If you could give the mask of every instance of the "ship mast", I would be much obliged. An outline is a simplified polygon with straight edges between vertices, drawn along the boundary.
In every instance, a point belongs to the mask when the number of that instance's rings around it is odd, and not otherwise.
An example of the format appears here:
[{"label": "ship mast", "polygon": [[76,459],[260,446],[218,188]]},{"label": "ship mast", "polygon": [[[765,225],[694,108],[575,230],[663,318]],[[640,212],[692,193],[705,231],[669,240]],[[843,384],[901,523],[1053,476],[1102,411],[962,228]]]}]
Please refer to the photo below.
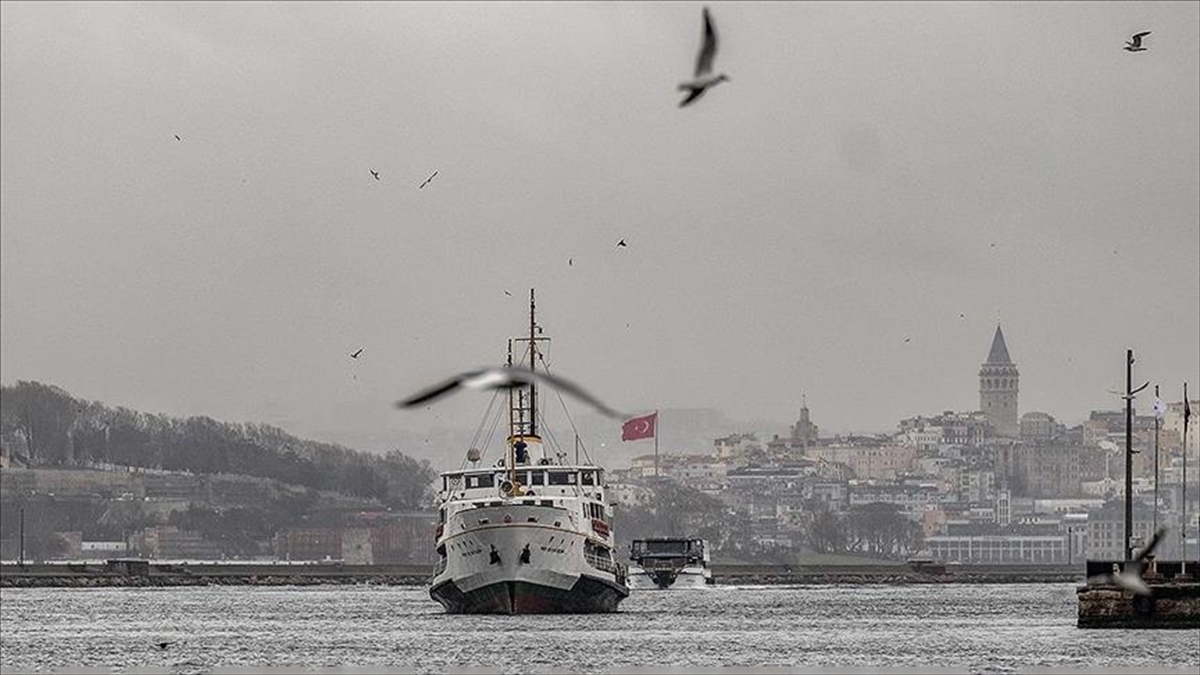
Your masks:
[{"label": "ship mast", "polygon": [[[529,351],[529,370],[536,370],[536,341],[535,300],[534,289],[530,288],[530,295]],[[536,399],[536,381],[531,381],[529,387],[529,419],[528,434],[537,438]]]},{"label": "ship mast", "polygon": [[[509,480],[516,486],[516,469],[518,444],[523,453],[529,452],[529,441],[542,442],[538,433],[537,410],[537,384],[532,382],[526,387],[511,388],[509,392],[510,415],[509,454],[508,458]],[[508,365],[513,367],[513,342],[528,341],[528,368],[535,371],[538,356],[537,341],[550,339],[537,336],[540,331],[536,323],[536,314],[535,291],[531,288],[530,295],[529,333],[527,337],[509,338]]]}]

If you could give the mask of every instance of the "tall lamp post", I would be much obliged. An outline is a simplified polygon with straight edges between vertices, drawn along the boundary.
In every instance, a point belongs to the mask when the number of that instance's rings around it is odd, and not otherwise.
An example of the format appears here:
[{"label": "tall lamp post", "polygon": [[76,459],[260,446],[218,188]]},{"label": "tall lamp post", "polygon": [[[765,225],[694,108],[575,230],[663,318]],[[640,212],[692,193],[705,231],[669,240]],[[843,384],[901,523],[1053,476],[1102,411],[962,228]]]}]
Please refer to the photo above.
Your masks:
[{"label": "tall lamp post", "polygon": [[1132,445],[1132,435],[1133,419],[1132,402],[1136,394],[1149,386],[1148,381],[1136,389],[1132,388],[1132,366],[1135,361],[1132,349],[1127,349],[1126,368],[1127,381],[1125,394],[1121,397],[1125,399],[1126,407],[1125,444],[1126,470],[1125,475],[1125,494],[1124,560],[1129,561],[1133,559],[1132,550],[1132,509],[1133,505],[1132,484],[1132,457],[1134,453]]}]

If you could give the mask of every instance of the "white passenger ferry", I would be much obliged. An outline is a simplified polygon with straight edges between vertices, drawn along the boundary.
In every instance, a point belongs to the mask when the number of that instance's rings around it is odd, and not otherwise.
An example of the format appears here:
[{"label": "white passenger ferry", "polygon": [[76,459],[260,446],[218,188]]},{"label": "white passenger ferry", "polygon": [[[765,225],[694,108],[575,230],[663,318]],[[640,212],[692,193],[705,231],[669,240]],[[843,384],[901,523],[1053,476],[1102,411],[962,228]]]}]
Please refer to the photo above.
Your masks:
[{"label": "white passenger ferry", "polygon": [[[437,563],[429,595],[452,613],[566,613],[611,612],[629,595],[625,567],[614,558],[611,506],[606,501],[603,469],[590,463],[568,463],[563,451],[548,452],[543,442],[536,384],[508,390],[508,433],[505,456],[489,466],[482,461],[483,453],[472,447],[466,458],[471,467],[442,473],[438,497],[440,516],[436,537]],[[510,339],[508,365],[513,366],[513,342],[528,344],[521,359],[530,367],[544,369],[539,343],[549,340],[536,324],[534,298],[531,290],[529,336]]]},{"label": "white passenger ferry", "polygon": [[630,557],[632,564],[629,570],[629,582],[632,589],[685,589],[704,588],[714,583],[709,564],[710,560],[708,543],[703,539],[662,537],[634,541],[631,546]]}]

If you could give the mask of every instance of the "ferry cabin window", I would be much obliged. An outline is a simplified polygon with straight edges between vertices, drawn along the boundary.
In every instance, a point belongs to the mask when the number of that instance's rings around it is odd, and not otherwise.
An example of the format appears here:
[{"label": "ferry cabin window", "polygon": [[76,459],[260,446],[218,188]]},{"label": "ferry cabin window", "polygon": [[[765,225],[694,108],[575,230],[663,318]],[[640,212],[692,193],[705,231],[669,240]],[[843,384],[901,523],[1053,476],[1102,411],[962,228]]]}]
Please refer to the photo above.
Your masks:
[{"label": "ferry cabin window", "polygon": [[494,476],[490,474],[481,474],[483,475],[467,476],[467,488],[487,488],[494,487]]},{"label": "ferry cabin window", "polygon": [[595,476],[594,472],[590,471],[585,471],[580,473],[581,485],[585,485],[590,486],[595,485]]},{"label": "ferry cabin window", "polygon": [[548,485],[575,485],[577,476],[576,472],[550,472],[548,477],[549,481]]},{"label": "ferry cabin window", "polygon": [[647,544],[647,552],[652,553],[673,553],[678,554],[686,552],[688,545],[687,541],[648,541]]},{"label": "ferry cabin window", "polygon": [[545,485],[545,471],[532,471],[530,475],[529,485],[538,486]]}]

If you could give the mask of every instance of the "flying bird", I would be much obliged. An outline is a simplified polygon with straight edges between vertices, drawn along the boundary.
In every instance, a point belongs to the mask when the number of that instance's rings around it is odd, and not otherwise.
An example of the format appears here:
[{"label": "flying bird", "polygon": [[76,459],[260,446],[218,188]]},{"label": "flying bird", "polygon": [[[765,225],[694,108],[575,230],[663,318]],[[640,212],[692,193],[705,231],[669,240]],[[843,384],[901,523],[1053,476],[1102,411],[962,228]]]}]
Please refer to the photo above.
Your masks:
[{"label": "flying bird", "polygon": [[1151,34],[1151,31],[1144,31],[1135,34],[1132,36],[1123,49],[1131,52],[1146,51],[1147,49],[1141,45],[1143,38]]},{"label": "flying bird", "polygon": [[704,28],[701,48],[697,58],[694,79],[680,83],[679,90],[688,92],[687,96],[680,102],[679,107],[685,107],[700,97],[710,88],[721,82],[730,79],[724,74],[712,75],[713,60],[718,47],[718,40],[709,10],[706,6],[703,10]]},{"label": "flying bird", "polygon": [[427,179],[420,184],[419,189],[423,189],[427,184],[429,184],[438,173],[439,172],[435,170]]},{"label": "flying bird", "polygon": [[351,354],[350,353],[350,358],[355,359],[357,359],[362,352],[363,352],[363,348],[359,348],[358,350]]},{"label": "flying bird", "polygon": [[161,650],[165,650],[171,645],[175,644],[175,641],[164,641],[155,643],[157,647]]},{"label": "flying bird", "polygon": [[618,247],[627,247],[627,245],[624,239],[623,238],[615,245]]},{"label": "flying bird", "polygon": [[903,341],[905,343],[910,343],[911,339],[912,338],[906,337],[905,337]]},{"label": "flying bird", "polygon": [[573,266],[573,258],[569,258],[568,262],[569,266]]},{"label": "flying bird", "polygon": [[1134,560],[1126,562],[1123,570],[1117,571],[1118,566],[1115,562],[1113,572],[1087,578],[1089,584],[1111,584],[1116,585],[1137,595],[1151,595],[1152,591],[1141,577],[1141,564],[1144,559],[1151,554],[1165,533],[1168,528],[1162,527],[1155,532],[1150,542],[1138,555]]},{"label": "flying bird", "polygon": [[380,180],[380,176],[378,172],[377,171],[372,169],[373,170],[370,170],[371,175],[378,181]]},{"label": "flying bird", "polygon": [[622,418],[622,414],[612,409],[577,385],[560,377],[534,371],[524,366],[513,366],[509,367],[495,367],[465,372],[415,394],[407,399],[396,402],[395,406],[400,409],[414,407],[426,402],[432,401],[454,392],[461,388],[476,390],[493,389],[511,389],[537,383],[550,386],[566,393],[592,406],[609,417]]},{"label": "flying bird", "polygon": [[173,136],[177,141],[181,141],[182,140],[180,136],[177,134]]},{"label": "flying bird", "polygon": [[508,290],[505,290],[504,292],[506,296],[512,297],[512,293]]}]

